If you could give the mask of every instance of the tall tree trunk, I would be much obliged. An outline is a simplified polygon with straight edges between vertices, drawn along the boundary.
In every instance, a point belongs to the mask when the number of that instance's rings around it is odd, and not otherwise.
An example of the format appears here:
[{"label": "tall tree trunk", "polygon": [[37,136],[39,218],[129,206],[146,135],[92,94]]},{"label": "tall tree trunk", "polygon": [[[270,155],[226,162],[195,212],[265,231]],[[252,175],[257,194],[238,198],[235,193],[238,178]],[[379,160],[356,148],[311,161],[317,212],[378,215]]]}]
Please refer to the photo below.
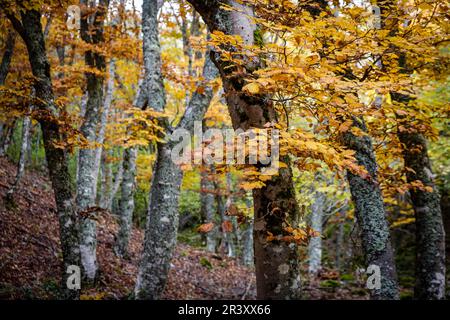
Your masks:
[{"label": "tall tree trunk", "polygon": [[[347,176],[354,205],[357,221],[361,231],[362,244],[367,266],[375,266],[380,268],[381,280],[381,288],[372,289],[370,292],[372,299],[399,299],[398,291],[397,276],[390,238],[390,234],[380,187],[377,180],[377,165],[372,143],[369,136],[355,136],[348,130],[343,136],[343,143],[350,149],[355,151],[355,157],[359,165],[363,167],[368,173],[368,177],[362,177],[359,175],[348,172]],[[358,128],[367,133],[367,129],[363,119],[353,118],[353,126]]]},{"label": "tall tree trunk", "polygon": [[[134,200],[135,189],[136,163],[138,148],[134,146],[125,149],[123,152],[122,160],[115,179],[113,189],[113,193],[110,198],[110,205],[112,205],[112,201],[119,187],[121,188],[121,193],[119,219],[119,231],[116,237],[115,252],[119,257],[127,257],[127,252],[128,244],[132,227],[132,219],[135,205]],[[133,105],[137,107],[143,108],[143,106],[138,104],[139,102],[143,103],[147,99],[145,93],[142,81],[139,81],[137,93],[134,100]]]},{"label": "tall tree trunk", "polygon": [[[173,251],[176,243],[178,224],[178,200],[182,177],[182,172],[179,166],[174,163],[171,158],[171,150],[175,142],[157,143],[157,156],[153,171],[148,214],[145,233],[144,248],[135,289],[135,296],[139,299],[155,299],[159,298],[164,289],[166,282]],[[143,83],[145,89],[146,101],[141,105],[150,105],[157,111],[163,111],[165,107],[165,94],[161,72],[160,43],[159,45],[157,16],[158,6],[156,1],[144,0],[142,21],[145,76]],[[204,84],[204,89],[202,93],[196,91],[192,96],[185,112],[177,127],[186,130],[192,134],[194,130],[194,122],[202,120],[214,93],[211,87]],[[217,71],[210,59],[206,59],[203,71],[203,77],[206,81],[210,81],[216,77]],[[172,129],[165,123],[166,131]]]},{"label": "tall tree trunk", "polygon": [[[370,289],[371,299],[399,299],[397,275],[390,237],[388,222],[386,216],[381,190],[377,180],[377,164],[371,139],[367,134],[368,131],[364,119],[351,115],[353,121],[352,126],[361,130],[367,135],[363,136],[357,136],[351,133],[351,129],[342,134],[342,142],[347,148],[355,151],[355,157],[359,165],[363,167],[368,173],[368,177],[362,177],[349,171],[347,173],[347,177],[349,184],[358,224],[361,231],[361,237],[363,250],[367,266],[379,267],[381,278],[381,288]],[[327,2],[323,0],[315,0],[316,6],[305,5],[301,4],[305,10],[309,11],[313,17],[318,17],[321,12],[326,12],[331,15],[334,15],[327,9]],[[342,77],[348,78],[348,75],[341,74]]]},{"label": "tall tree trunk", "polygon": [[[298,251],[295,245],[282,241],[267,241],[268,231],[276,236],[283,234],[286,220],[294,226],[298,220],[300,212],[295,197],[289,158],[281,159],[289,168],[281,168],[278,175],[267,181],[265,187],[253,190],[255,220],[254,227],[254,237],[257,289],[257,298],[262,299],[298,299],[300,295],[300,280]],[[220,58],[220,53],[213,53],[213,59],[220,72],[234,129],[246,130],[252,127],[262,128],[267,122],[277,122],[276,112],[270,100],[266,96],[250,95],[241,90],[245,83],[242,76],[233,75],[234,68]],[[251,8],[232,0],[225,1],[211,0],[189,0],[208,26],[210,32],[219,31],[229,35],[240,35],[245,43],[250,45],[254,44],[254,36],[255,24],[250,18],[253,14]],[[261,65],[261,61],[247,61],[246,70],[250,73]],[[231,11],[223,9],[222,2],[230,5],[236,9]]]},{"label": "tall tree trunk", "polygon": [[128,245],[132,227],[132,220],[134,208],[134,191],[136,186],[135,179],[136,167],[137,147],[131,147],[124,150],[123,161],[123,171],[124,173],[121,185],[121,195],[119,220],[119,231],[116,239],[115,250],[116,254],[121,257],[128,257]]},{"label": "tall tree trunk", "polygon": [[[408,123],[402,123],[406,130],[398,131],[398,137],[403,147],[403,155],[405,167],[412,169],[406,171],[406,177],[408,182],[421,181],[425,187],[429,187],[432,191],[414,188],[409,191],[415,215],[416,235],[416,271],[415,298],[420,299],[444,299],[446,282],[445,273],[445,234],[441,210],[441,204],[440,195],[437,187],[434,182],[431,164],[428,156],[426,140],[424,136],[413,128],[409,127]],[[393,99],[405,103],[405,98],[410,101],[409,97],[405,97],[400,94],[393,94]]]},{"label": "tall tree trunk", "polygon": [[[404,119],[398,115],[398,122],[402,124],[403,130],[398,129],[397,135],[402,146],[404,166],[413,170],[407,170],[406,177],[408,182],[421,181],[425,187],[429,187],[433,191],[415,188],[410,190],[411,200],[415,215],[416,235],[416,280],[414,296],[418,299],[443,299],[445,295],[445,234],[442,216],[439,189],[434,185],[432,169],[427,150],[427,143],[424,135],[415,128],[412,119]],[[401,14],[400,9],[395,1],[388,0],[380,3],[381,25],[386,29],[390,30],[390,35],[395,36],[398,32],[399,23],[397,14]],[[409,76],[414,71],[409,68],[406,54],[399,50],[398,64],[400,68],[400,72]],[[391,92],[392,100],[408,108],[408,104],[414,100],[411,96],[397,92]],[[410,21],[402,21],[407,25]]]},{"label": "tall tree trunk", "polygon": [[182,172],[178,165],[171,161],[171,153],[172,143],[167,143],[163,144],[158,144],[157,157],[153,172],[149,203],[149,207],[145,232],[144,248],[139,271],[135,292],[138,299],[158,299],[164,290],[170,265],[170,261],[172,257],[172,253],[176,244],[176,239],[178,224],[178,201],[179,193],[182,177]]},{"label": "tall tree trunk", "polygon": [[319,235],[311,238],[309,244],[308,248],[309,256],[309,274],[315,277],[322,266],[322,230],[324,207],[325,195],[321,192],[316,192],[314,202],[311,207],[311,228],[315,231],[319,233]]},{"label": "tall tree trunk", "polygon": [[66,284],[70,281],[70,273],[66,272],[69,265],[80,266],[80,257],[78,219],[76,208],[73,202],[73,191],[68,166],[68,156],[65,150],[55,147],[56,143],[64,143],[65,137],[57,121],[58,115],[58,109],[54,102],[54,97],[50,74],[50,65],[46,55],[45,42],[40,19],[41,15],[39,11],[33,10],[25,10],[20,13],[22,22],[12,15],[8,15],[16,31],[20,34],[26,45],[33,74],[36,79],[34,85],[36,98],[40,98],[34,107],[51,117],[39,118],[41,126],[48,167],[56,204],[59,223],[61,244],[63,259],[62,282],[62,290],[64,298],[73,299],[79,297],[79,290],[69,290]]},{"label": "tall tree trunk", "polygon": [[[81,148],[79,152],[78,164],[77,193],[76,201],[78,210],[83,211],[95,205],[96,189],[98,174],[95,170],[95,164],[96,154],[95,149],[89,148]],[[88,98],[84,117],[84,121],[81,127],[81,131],[89,143],[95,143],[97,138],[97,132],[100,120],[103,101],[103,90],[104,76],[89,72],[86,72],[87,88]],[[80,3],[83,7],[82,17],[80,23],[81,36],[84,42],[94,45],[100,45],[103,41],[103,25],[109,3],[109,0],[100,0],[96,7],[90,8],[87,0],[81,0]],[[80,247],[83,269],[83,276],[87,283],[93,283],[98,269],[96,253],[97,244],[96,235],[96,221],[89,216],[81,221],[80,238]],[[94,68],[101,72],[105,72],[106,66],[105,57],[100,53],[89,50],[85,52],[85,61],[87,66]],[[94,13],[88,14],[85,12],[90,9],[94,9]]]}]

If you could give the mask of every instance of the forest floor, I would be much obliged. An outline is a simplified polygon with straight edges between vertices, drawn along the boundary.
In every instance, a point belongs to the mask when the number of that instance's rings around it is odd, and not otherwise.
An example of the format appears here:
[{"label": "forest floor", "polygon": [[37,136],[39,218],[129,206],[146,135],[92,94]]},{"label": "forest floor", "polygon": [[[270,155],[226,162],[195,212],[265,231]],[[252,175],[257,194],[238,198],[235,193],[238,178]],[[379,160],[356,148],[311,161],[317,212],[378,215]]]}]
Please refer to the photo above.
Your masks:
[{"label": "forest floor", "polygon": [[[61,271],[61,255],[58,225],[53,195],[49,180],[37,172],[26,172],[15,195],[13,204],[8,203],[3,199],[14,178],[16,169],[14,165],[4,158],[0,158],[0,299],[53,299],[57,297]],[[240,265],[237,260],[183,244],[178,244],[171,265],[168,283],[162,298],[169,299],[255,299],[255,278],[253,269]],[[143,238],[143,231],[134,227],[129,248],[130,255],[128,259],[117,258],[113,252],[114,236],[118,229],[116,217],[104,211],[98,218],[98,261],[100,268],[99,276],[94,288],[82,290],[82,299],[127,299],[132,293],[136,276]],[[342,286],[332,271],[323,273],[325,279],[304,283],[305,298],[314,299],[367,299],[367,294],[358,286]]]}]

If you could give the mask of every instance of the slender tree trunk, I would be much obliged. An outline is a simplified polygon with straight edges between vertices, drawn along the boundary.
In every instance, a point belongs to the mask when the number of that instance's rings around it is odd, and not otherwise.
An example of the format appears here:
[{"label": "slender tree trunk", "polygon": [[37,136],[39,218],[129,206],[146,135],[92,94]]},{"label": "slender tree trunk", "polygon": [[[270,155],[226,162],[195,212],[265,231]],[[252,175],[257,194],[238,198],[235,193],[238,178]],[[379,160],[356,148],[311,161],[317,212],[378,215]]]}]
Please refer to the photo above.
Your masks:
[{"label": "slender tree trunk", "polygon": [[243,225],[242,238],[242,263],[247,266],[253,266],[254,262],[253,247],[253,220],[250,220]]},{"label": "slender tree trunk", "polygon": [[[283,226],[288,222],[294,225],[298,222],[300,212],[295,197],[289,158],[281,159],[289,168],[281,168],[278,175],[267,181],[265,187],[253,190],[255,220],[254,227],[254,237],[257,289],[257,298],[262,299],[300,299],[300,280],[298,251],[295,245],[282,241],[267,241],[268,231],[276,236],[285,234]],[[213,59],[220,72],[234,129],[246,130],[252,127],[262,128],[267,122],[277,122],[276,112],[268,98],[264,96],[250,95],[243,92],[242,88],[245,83],[243,77],[235,75],[233,66],[222,60],[219,54],[215,52]],[[255,25],[251,18],[253,13],[251,8],[232,0],[225,1],[211,0],[189,0],[208,26],[210,32],[219,31],[229,35],[240,35],[245,44],[253,45]],[[246,67],[249,73],[261,66],[261,61],[248,61]],[[221,3],[229,4],[238,10],[224,10]]]},{"label": "slender tree trunk", "polygon": [[[426,138],[412,124],[412,119],[404,119],[398,115],[398,122],[402,124],[403,130],[398,129],[397,135],[403,148],[404,166],[413,170],[407,170],[406,177],[408,182],[421,181],[425,187],[431,188],[431,191],[415,188],[410,190],[411,200],[415,215],[416,235],[416,270],[415,299],[443,299],[445,295],[445,234],[442,217],[439,191],[434,183],[430,160],[428,156]],[[397,15],[401,10],[395,1],[385,1],[380,3],[381,23],[384,29],[390,30],[390,35],[395,36],[398,32],[399,21]],[[413,101],[413,97],[397,92],[391,92],[391,99],[407,108],[409,103]],[[400,50],[398,61],[401,73],[408,75],[413,72],[408,65],[407,56]],[[402,23],[409,24],[408,20]]]},{"label": "slender tree trunk", "polygon": [[136,185],[135,180],[136,166],[137,148],[132,147],[124,150],[123,161],[123,170],[124,174],[121,186],[121,195],[119,220],[119,231],[116,239],[115,250],[116,254],[121,257],[128,257],[128,245],[132,227],[132,220],[134,208],[134,192]]},{"label": "slender tree trunk", "polygon": [[[350,149],[355,151],[355,156],[359,165],[366,169],[369,176],[365,177],[348,172],[347,176],[353,201],[355,206],[355,210],[357,221],[361,231],[362,244],[367,266],[374,266],[380,268],[381,278],[381,288],[371,290],[371,295],[372,299],[398,299],[398,288],[396,271],[390,239],[389,227],[386,217],[382,195],[377,179],[377,165],[370,136],[363,136],[359,137],[352,134],[350,130],[343,135],[343,143]],[[352,124],[367,133],[367,129],[364,120],[355,118]]]},{"label": "slender tree trunk", "polygon": [[344,239],[345,233],[345,221],[347,206],[344,206],[341,210],[339,214],[340,215],[340,219],[338,227],[338,232],[336,238],[335,260],[335,268],[341,272],[342,272],[342,266],[343,268],[342,261],[343,257],[345,257]]},{"label": "slender tree trunk", "polygon": [[[114,90],[115,66],[115,59],[111,59],[109,65],[109,77],[106,86],[106,92],[101,113],[99,126],[98,127],[98,133],[96,139],[97,143],[101,146],[95,149],[95,160],[93,172],[99,172],[100,163],[101,163],[102,154],[104,151],[103,145],[105,137],[107,122],[108,124],[108,117],[110,112]],[[97,183],[94,184],[97,186]],[[105,203],[102,204],[105,205]]]},{"label": "slender tree trunk", "polygon": [[65,150],[55,147],[56,143],[63,143],[65,139],[57,121],[58,115],[58,110],[54,102],[54,97],[50,74],[50,66],[46,54],[44,37],[40,20],[42,14],[35,10],[26,10],[21,12],[21,22],[14,16],[8,15],[16,30],[20,34],[26,45],[33,74],[36,79],[34,85],[36,97],[40,99],[34,107],[51,117],[39,118],[41,126],[48,167],[56,204],[60,230],[61,245],[63,258],[62,283],[63,296],[68,299],[79,298],[79,290],[69,290],[66,285],[68,283],[70,274],[65,271],[71,265],[80,266],[80,257],[78,219],[76,208],[73,202],[73,191],[68,166],[68,156]]},{"label": "slender tree trunk", "polygon": [[[404,167],[411,169],[406,171],[406,177],[408,182],[420,181],[426,187],[431,188],[431,191],[415,188],[410,190],[411,200],[415,215],[416,235],[416,281],[414,294],[416,299],[445,299],[445,275],[445,233],[443,223],[439,191],[434,182],[431,164],[428,156],[426,139],[412,124],[412,119],[405,120],[398,115],[398,121],[402,124],[403,130],[398,129],[397,135],[403,148]],[[391,16],[393,12],[400,12],[395,1],[386,1],[380,4],[381,10],[382,23],[394,36],[398,31],[398,19]],[[393,100],[406,107],[414,99],[408,95],[396,92],[390,92]],[[409,69],[407,58],[404,53],[400,53],[398,61],[401,72],[405,74],[410,74],[414,71]]]},{"label": "slender tree trunk", "polygon": [[311,228],[315,231],[319,233],[319,235],[311,238],[309,244],[308,248],[309,256],[309,274],[315,277],[320,270],[322,266],[322,232],[323,216],[325,195],[320,192],[316,192],[314,202],[311,207]]},{"label": "slender tree trunk", "polygon": [[14,120],[10,125],[4,124],[2,122],[2,131],[3,131],[1,144],[0,145],[0,156],[5,156],[8,150],[11,140],[14,130],[16,124],[16,120]]},{"label": "slender tree trunk", "polygon": [[224,196],[220,194],[220,188],[216,183],[216,196],[217,210],[217,214],[221,219],[222,238],[221,247],[221,252],[226,251],[227,256],[231,257],[235,257],[235,249],[232,237],[230,230],[227,230],[223,227],[228,224],[232,224],[231,219],[226,214],[227,209],[231,203],[228,198],[225,202],[224,200]]},{"label": "slender tree trunk", "polygon": [[[172,255],[176,242],[178,223],[178,200],[182,177],[182,172],[179,166],[174,163],[171,158],[171,149],[175,145],[172,141],[167,143],[157,143],[157,156],[153,171],[149,207],[146,226],[143,253],[139,269],[135,290],[135,296],[139,299],[158,299],[163,291],[166,283]],[[143,15],[142,20],[145,78],[143,82],[147,99],[142,105],[150,105],[157,111],[163,111],[165,107],[165,94],[161,72],[160,46],[158,36],[158,28],[157,17],[158,5],[155,1],[143,0]],[[202,93],[196,91],[192,96],[185,112],[177,127],[186,130],[192,134],[194,130],[194,122],[202,120],[213,95],[212,87],[204,84],[204,89]],[[203,71],[203,77],[206,81],[210,81],[216,77],[217,71],[210,59],[206,59]],[[166,129],[172,129],[165,123]]]},{"label": "slender tree trunk", "polygon": [[[77,192],[76,202],[79,211],[84,211],[95,205],[95,201],[98,173],[96,166],[96,154],[95,149],[89,148],[83,148],[79,150],[78,167]],[[86,74],[88,98],[84,117],[84,121],[81,127],[81,131],[89,143],[95,143],[97,139],[97,132],[100,120],[103,101],[103,90],[104,76],[88,72]],[[96,253],[97,244],[96,235],[96,221],[89,216],[81,221],[80,238],[80,247],[83,269],[83,276],[87,283],[91,284],[95,279],[98,267]],[[80,4],[87,7],[84,9],[95,9],[95,14],[87,14],[83,11],[80,23],[81,37],[87,43],[94,45],[100,45],[103,41],[103,24],[109,3],[109,0],[100,0],[98,4],[95,8],[89,8],[87,0],[81,0]],[[87,66],[95,68],[102,73],[106,70],[105,58],[101,53],[90,51],[85,51],[85,61]]]},{"label": "slender tree trunk", "polygon": [[[134,201],[134,197],[136,186],[135,178],[136,174],[136,162],[138,151],[137,147],[128,147],[123,152],[122,160],[114,184],[113,191],[114,195],[111,195],[111,202],[120,185],[121,189],[121,193],[119,218],[119,231],[116,237],[115,250],[116,255],[123,257],[127,257],[127,251],[130,234],[132,227],[132,219],[135,205]],[[137,93],[133,103],[137,108],[139,101],[146,100],[145,92],[143,88],[143,82],[140,81]]]},{"label": "slender tree trunk", "polygon": [[214,223],[214,228],[206,234],[206,245],[207,251],[212,252],[216,252],[216,240],[217,236],[216,231],[217,230],[215,218],[214,205],[214,183],[209,175],[207,171],[201,171],[201,195],[200,193],[201,200],[201,213],[204,218],[204,223]]},{"label": "slender tree trunk", "polygon": [[101,163],[102,161],[101,170],[101,182],[99,195],[98,206],[104,209],[109,209],[108,206],[110,202],[109,198],[111,195],[113,186],[112,165],[111,161],[107,158],[111,155],[111,150],[108,150],[101,147],[102,151]]},{"label": "slender tree trunk", "polygon": [[219,213],[222,218],[222,224],[225,222],[231,226],[231,230],[222,230],[223,234],[223,238],[225,239],[227,247],[227,255],[230,257],[236,257],[236,247],[238,247],[237,239],[237,234],[236,221],[235,217],[226,215],[227,213],[233,203],[232,186],[231,173],[227,171],[226,176],[226,189],[227,197],[224,203],[224,197],[220,193],[220,186],[217,182],[216,187],[218,198],[218,206]]},{"label": "slender tree trunk", "polygon": [[20,152],[16,175],[15,179],[13,184],[7,193],[7,197],[12,201],[14,194],[17,189],[20,182],[24,174],[27,157],[27,149],[29,144],[30,136],[31,123],[31,119],[30,115],[26,115],[23,120],[22,127],[22,136]]},{"label": "slender tree trunk", "polygon": [[[361,237],[363,250],[365,257],[367,266],[379,267],[381,276],[381,288],[372,289],[370,292],[372,299],[399,299],[398,288],[397,275],[390,238],[389,228],[384,207],[382,194],[377,179],[377,165],[371,139],[368,135],[360,137],[353,135],[350,129],[342,135],[344,145],[348,148],[355,151],[355,156],[358,164],[368,171],[368,177],[362,177],[347,171],[347,177],[350,186],[350,190],[355,207],[357,222],[361,231]],[[314,17],[318,17],[320,13],[327,11],[327,2],[322,0],[315,1],[316,6],[310,6],[310,4],[302,5],[304,9],[310,12]],[[352,116],[353,123],[352,126],[360,129],[367,134],[368,131],[364,119]]]},{"label": "slender tree trunk", "polygon": [[[242,261],[244,265],[249,266],[254,266],[253,238],[253,228],[254,218],[247,220],[243,225],[242,237]],[[252,201],[246,195],[244,200],[246,205],[248,209],[252,207]]]},{"label": "slender tree trunk", "polygon": [[[403,147],[403,155],[405,167],[409,168],[406,173],[407,182],[421,181],[424,186],[431,188],[431,191],[416,188],[409,190],[415,215],[416,233],[416,275],[415,298],[420,299],[444,299],[446,282],[445,273],[445,234],[441,209],[441,201],[438,189],[434,182],[431,164],[428,155],[425,137],[414,129],[409,127],[407,123],[404,123],[405,130],[399,131],[398,137]],[[393,98],[400,102],[405,102],[405,98],[410,101],[410,99],[399,94],[392,94]]]},{"label": "slender tree trunk", "polygon": [[108,203],[106,207],[106,208],[112,212],[112,206],[113,202],[122,183],[124,173],[123,162],[123,155],[122,157],[118,164],[118,168],[116,173],[115,173],[113,186],[112,186],[110,195],[108,198]]}]

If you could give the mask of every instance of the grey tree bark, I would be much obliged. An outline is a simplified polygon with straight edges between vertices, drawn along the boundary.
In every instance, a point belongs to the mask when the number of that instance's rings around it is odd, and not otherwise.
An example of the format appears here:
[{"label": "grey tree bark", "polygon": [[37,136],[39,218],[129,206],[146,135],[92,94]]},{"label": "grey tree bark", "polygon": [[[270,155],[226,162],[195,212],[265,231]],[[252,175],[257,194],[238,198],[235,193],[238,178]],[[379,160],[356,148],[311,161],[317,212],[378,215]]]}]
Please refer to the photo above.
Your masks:
[{"label": "grey tree bark", "polygon": [[[253,227],[254,219],[252,218],[245,222],[242,226],[242,233],[241,237],[242,241],[242,263],[247,266],[254,266],[253,238]],[[252,201],[246,195],[244,200],[246,205],[248,209],[252,207]]]},{"label": "grey tree bark", "polygon": [[112,211],[112,205],[122,183],[124,173],[123,166],[123,154],[118,164],[118,168],[114,176],[113,185],[111,189],[111,193],[109,197],[108,198],[108,203],[106,208],[111,211]]},{"label": "grey tree bark", "polygon": [[249,221],[245,223],[244,222],[242,233],[242,263],[247,266],[253,266],[254,264],[253,243],[253,219]]},{"label": "grey tree bark", "polygon": [[5,123],[1,123],[0,126],[1,131],[2,135],[0,136],[1,140],[0,145],[0,156],[5,156],[8,150],[17,120],[13,120],[10,124]]},{"label": "grey tree bark", "polygon": [[233,241],[232,233],[228,230],[224,230],[224,224],[232,224],[231,219],[226,214],[227,209],[231,204],[231,198],[224,199],[226,198],[220,194],[219,189],[220,191],[220,187],[216,182],[215,186],[216,192],[215,199],[217,204],[216,209],[217,207],[217,214],[221,220],[221,227],[222,231],[221,238],[222,236],[221,247],[221,251],[226,252],[227,256],[231,257],[235,257],[235,247]]},{"label": "grey tree bark", "polygon": [[112,150],[105,149],[100,147],[101,151],[101,163],[99,175],[101,177],[100,184],[100,188],[97,193],[98,193],[98,206],[104,209],[109,209],[110,197],[112,193],[113,183],[113,179],[112,164],[108,157],[112,154]]},{"label": "grey tree bark", "polygon": [[115,247],[115,253],[121,257],[128,257],[128,245],[132,227],[132,220],[134,208],[134,200],[135,180],[136,166],[137,148],[133,147],[124,150],[123,161],[123,177],[121,185],[121,195],[119,221],[119,231],[117,235]]},{"label": "grey tree bark", "polygon": [[[96,141],[100,146],[95,149],[95,160],[94,165],[93,172],[99,172],[100,165],[102,157],[102,153],[104,152],[103,144],[104,142],[109,113],[111,108],[114,90],[115,66],[115,60],[116,59],[112,58],[109,63],[108,71],[109,75],[108,80],[106,85],[105,96],[101,113]],[[106,193],[101,193],[100,196],[106,196],[106,199],[104,199],[99,203],[102,208],[108,209],[107,205],[109,201],[108,198],[110,196],[110,192]],[[95,190],[97,187],[97,181],[95,181]],[[96,189],[94,194],[97,194]]]},{"label": "grey tree bark", "polygon": [[[257,298],[262,299],[299,299],[300,292],[299,256],[295,245],[281,241],[267,241],[267,234],[282,235],[284,231],[283,226],[287,221],[295,225],[299,216],[299,210],[295,197],[292,179],[292,173],[289,167],[290,160],[286,158],[280,160],[286,163],[288,168],[281,168],[278,175],[267,181],[265,187],[253,190],[255,220],[254,227],[254,237],[257,290]],[[216,51],[212,56],[213,60],[220,72],[234,129],[240,128],[244,130],[254,127],[262,128],[267,122],[277,122],[277,115],[270,100],[266,96],[245,94],[242,89],[245,83],[243,77],[234,75],[234,67],[221,59],[220,55]],[[253,14],[251,8],[232,0],[223,1],[215,0],[188,0],[207,24],[210,32],[219,31],[229,35],[240,35],[246,44],[253,44],[255,25],[250,18]],[[247,61],[245,67],[249,73],[261,66],[261,61]],[[220,3],[228,4],[237,9],[232,11],[224,10]]]},{"label": "grey tree bark", "polygon": [[[13,197],[23,176],[25,171],[25,167],[27,159],[28,150],[27,149],[29,145],[30,141],[31,117],[30,115],[26,115],[23,119],[22,126],[22,135],[20,152],[19,159],[17,166],[17,170],[15,179],[12,185],[8,191],[6,196],[9,200],[13,201]],[[29,108],[30,112],[33,108]]]},{"label": "grey tree bark", "polygon": [[214,183],[209,175],[207,171],[201,171],[201,192],[200,196],[201,204],[201,213],[204,218],[204,223],[214,223],[214,228],[206,234],[206,247],[207,251],[211,252],[215,252],[216,250],[217,226],[216,226],[214,204]]},{"label": "grey tree bark", "polygon": [[61,287],[64,298],[75,299],[79,297],[79,290],[69,290],[66,285],[70,275],[66,271],[69,265],[80,266],[79,229],[77,212],[73,200],[73,193],[68,166],[68,156],[65,150],[56,148],[55,143],[64,143],[64,135],[57,121],[58,115],[58,109],[54,102],[54,96],[50,73],[50,65],[46,54],[45,43],[41,22],[41,12],[34,10],[25,10],[20,12],[21,22],[16,16],[7,14],[15,29],[19,33],[26,45],[32,72],[35,78],[34,88],[36,97],[40,99],[35,104],[36,109],[48,116],[39,119],[43,135],[44,145],[49,173],[55,198],[59,223],[61,246],[63,258],[62,283]]},{"label": "grey tree bark", "polygon": [[[217,208],[218,214],[221,218],[222,226],[222,245],[226,251],[228,257],[236,257],[237,238],[237,234],[235,217],[230,216],[226,215],[233,203],[232,190],[232,186],[231,173],[227,171],[226,176],[226,196],[221,194],[221,187],[218,181],[215,182],[216,196]],[[232,230],[224,230],[224,222],[232,227]]]},{"label": "grey tree bark", "polygon": [[[98,167],[95,168],[96,153],[94,148],[83,148],[79,150],[78,166],[77,189],[76,203],[79,211],[84,211],[95,205],[95,201],[98,173]],[[97,138],[97,132],[100,120],[103,100],[103,90],[104,76],[89,72],[86,72],[87,88],[88,98],[84,117],[84,121],[81,127],[81,131],[87,140],[91,143],[95,143]],[[92,8],[89,4],[87,0],[81,0],[80,3],[83,7],[80,24],[81,39],[85,42],[94,45],[100,45],[103,41],[103,27],[104,21],[110,0],[100,0],[97,6]],[[91,284],[95,279],[98,267],[96,253],[97,244],[96,235],[96,221],[90,217],[86,217],[81,221],[80,230],[80,247],[83,269],[83,277],[87,284]],[[87,66],[94,68],[101,72],[105,72],[106,67],[105,57],[100,53],[89,50],[85,52],[85,61]],[[94,9],[93,13],[87,15],[85,10]]]},{"label": "grey tree bark", "polygon": [[319,235],[311,238],[308,246],[309,260],[309,267],[308,265],[309,275],[316,276],[322,266],[322,229],[324,209],[324,199],[325,195],[321,192],[316,192],[314,201],[311,207],[311,228],[315,231],[319,233]]},{"label": "grey tree bark", "polygon": [[346,205],[341,208],[339,215],[340,215],[340,219],[338,227],[338,232],[336,236],[335,262],[335,268],[338,270],[342,270],[343,267],[342,263],[345,256],[344,240],[345,232],[345,219],[346,215],[347,205]]},{"label": "grey tree bark", "polygon": [[[143,252],[138,274],[135,290],[136,299],[155,299],[159,298],[164,289],[166,283],[172,255],[176,242],[178,223],[178,200],[182,177],[182,172],[179,166],[174,163],[171,158],[171,150],[175,142],[157,143],[157,156],[153,172]],[[165,106],[165,94],[161,72],[160,46],[158,36],[158,24],[157,19],[158,5],[156,1],[144,0],[142,21],[145,75],[144,84],[146,100],[142,105],[147,105],[158,111],[163,111]],[[192,134],[194,129],[194,122],[202,119],[213,95],[213,89],[204,83],[205,89],[202,93],[196,91],[192,96],[184,114],[177,127],[185,129]],[[203,78],[208,82],[217,76],[217,71],[212,62],[207,58],[203,70]],[[163,123],[169,134],[172,129],[167,123]]]},{"label": "grey tree bark", "polygon": [[[116,237],[115,247],[114,249],[116,254],[120,257],[127,257],[128,255],[127,249],[132,228],[132,218],[135,205],[134,200],[135,189],[136,163],[138,148],[134,146],[126,148],[123,152],[123,157],[116,178],[113,189],[114,194],[118,191],[115,188],[121,187],[121,193],[119,219],[119,231]],[[140,81],[138,85],[138,89],[134,100],[133,105],[137,107],[143,108],[143,105],[138,105],[138,103],[146,103],[145,89],[143,88],[144,82]],[[114,195],[111,195],[111,202],[114,196]],[[116,179],[121,179],[120,182]]]}]

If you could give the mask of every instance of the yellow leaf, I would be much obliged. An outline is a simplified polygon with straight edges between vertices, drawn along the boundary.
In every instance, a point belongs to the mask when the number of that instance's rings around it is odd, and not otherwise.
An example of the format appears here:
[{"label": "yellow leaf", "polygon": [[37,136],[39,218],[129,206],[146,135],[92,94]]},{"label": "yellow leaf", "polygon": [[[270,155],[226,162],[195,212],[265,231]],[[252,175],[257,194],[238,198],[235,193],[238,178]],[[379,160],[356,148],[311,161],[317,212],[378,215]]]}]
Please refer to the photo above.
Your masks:
[{"label": "yellow leaf", "polygon": [[243,90],[248,92],[252,94],[258,94],[260,90],[258,83],[254,82],[248,84],[243,87]]}]

